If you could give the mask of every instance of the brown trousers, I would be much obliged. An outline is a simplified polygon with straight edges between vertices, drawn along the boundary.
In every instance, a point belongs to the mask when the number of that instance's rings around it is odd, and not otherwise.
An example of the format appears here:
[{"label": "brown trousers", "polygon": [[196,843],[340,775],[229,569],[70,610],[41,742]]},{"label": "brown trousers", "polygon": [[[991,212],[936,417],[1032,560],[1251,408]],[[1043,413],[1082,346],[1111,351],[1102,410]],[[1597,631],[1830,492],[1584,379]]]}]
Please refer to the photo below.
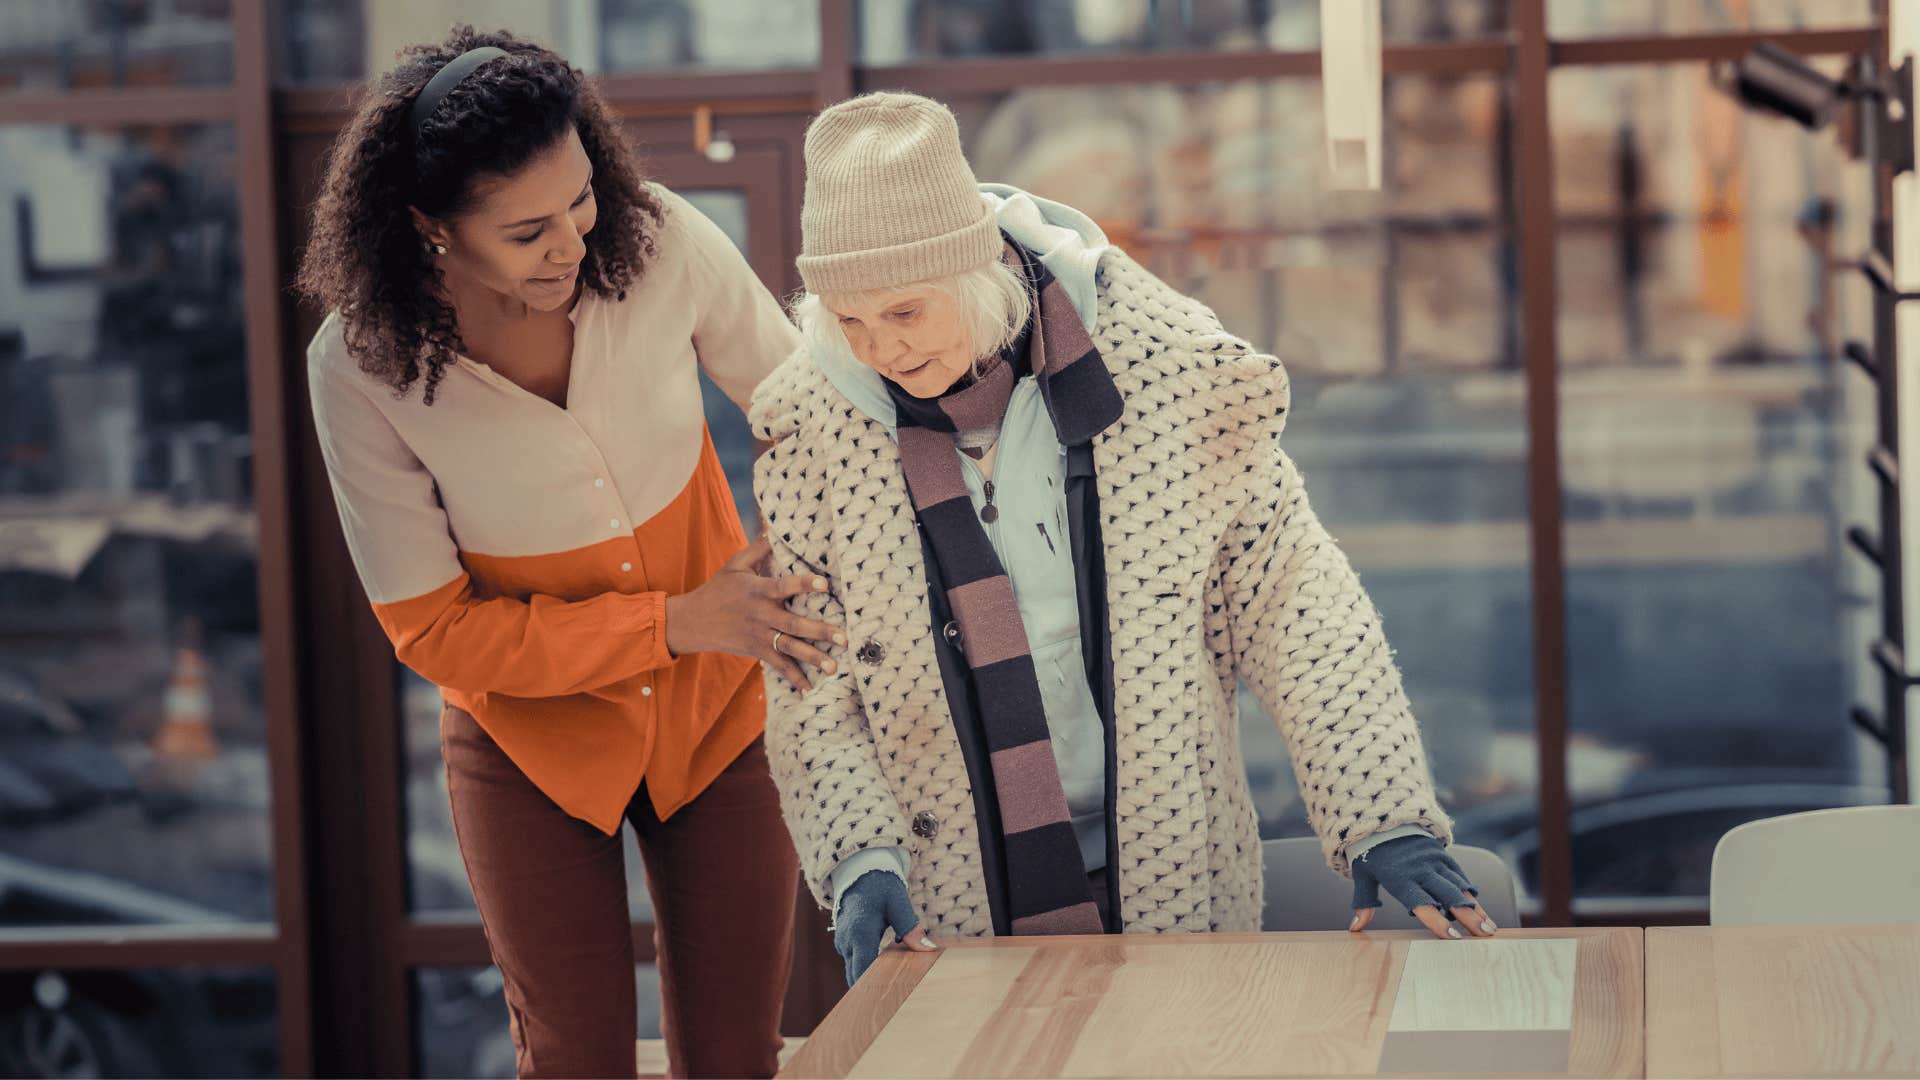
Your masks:
[{"label": "brown trousers", "polygon": [[[637,997],[622,843],[562,811],[527,779],[470,715],[449,705],[442,714],[441,731],[455,830],[494,961],[503,974],[520,1077],[634,1077]],[[636,834],[655,911],[655,945],[663,1008],[663,1031],[675,1076],[767,1077],[777,1069],[778,1027],[790,967],[797,866],[761,741],[756,741],[695,800],[664,822],[657,817],[642,786],[625,813]]]}]

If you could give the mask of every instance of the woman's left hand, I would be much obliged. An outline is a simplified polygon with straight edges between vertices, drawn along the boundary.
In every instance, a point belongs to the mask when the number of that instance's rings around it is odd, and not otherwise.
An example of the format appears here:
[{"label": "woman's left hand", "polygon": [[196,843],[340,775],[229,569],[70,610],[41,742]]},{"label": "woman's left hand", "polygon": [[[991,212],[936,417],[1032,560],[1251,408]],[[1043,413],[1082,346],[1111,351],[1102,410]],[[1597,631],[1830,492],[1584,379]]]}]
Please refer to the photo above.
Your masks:
[{"label": "woman's left hand", "polygon": [[1438,938],[1491,937],[1499,928],[1477,903],[1477,891],[1456,861],[1438,840],[1429,836],[1404,836],[1379,844],[1352,862],[1356,916],[1349,929],[1357,932],[1367,928],[1380,904],[1379,889],[1384,888]]}]

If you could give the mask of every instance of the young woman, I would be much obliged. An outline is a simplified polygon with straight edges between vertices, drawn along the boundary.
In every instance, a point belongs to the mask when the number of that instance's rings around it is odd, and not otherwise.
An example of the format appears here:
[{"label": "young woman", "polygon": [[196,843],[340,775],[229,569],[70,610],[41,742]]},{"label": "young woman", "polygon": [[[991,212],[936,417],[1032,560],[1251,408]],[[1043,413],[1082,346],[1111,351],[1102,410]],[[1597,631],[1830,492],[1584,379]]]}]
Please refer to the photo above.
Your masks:
[{"label": "young woman", "polygon": [[949,935],[1258,930],[1262,908],[1261,850],[1238,738],[1237,685],[1244,677],[1286,735],[1305,804],[1331,866],[1355,880],[1355,930],[1365,928],[1382,886],[1441,937],[1495,932],[1445,845],[1451,836],[1379,618],[1345,558],[1312,514],[1300,476],[1278,443],[1289,399],[1285,371],[1113,247],[1085,215],[1007,187],[976,185],[948,110],[913,94],[873,94],[826,109],[807,133],[800,321],[811,346],[761,385],[751,412],[759,437],[782,439],[759,463],[756,488],[773,537],[776,569],[835,573],[831,593],[799,595],[793,605],[848,627],[851,662],[811,688],[770,683],[769,750],[805,875],[819,900],[836,908],[836,944],[855,980],[889,933],[924,948],[928,929]]},{"label": "young woman", "polygon": [[400,660],[443,689],[442,735],[455,830],[494,957],[503,974],[521,1076],[632,1076],[636,1017],[633,959],[619,828],[635,829],[654,905],[666,1040],[678,1075],[769,1076],[776,1066],[777,1022],[788,973],[795,866],[762,746],[765,706],[758,660],[805,687],[803,664],[831,673],[835,627],[788,614],[783,598],[827,585],[817,574],[769,580],[754,572],[766,546],[748,547],[702,417],[699,371],[742,404],[799,339],[723,233],[679,197],[644,181],[616,120],[563,58],[511,36],[460,28],[442,43],[413,47],[373,86],[334,149],[300,280],[305,295],[332,312],[308,349],[312,408],[347,539],[366,590]]}]

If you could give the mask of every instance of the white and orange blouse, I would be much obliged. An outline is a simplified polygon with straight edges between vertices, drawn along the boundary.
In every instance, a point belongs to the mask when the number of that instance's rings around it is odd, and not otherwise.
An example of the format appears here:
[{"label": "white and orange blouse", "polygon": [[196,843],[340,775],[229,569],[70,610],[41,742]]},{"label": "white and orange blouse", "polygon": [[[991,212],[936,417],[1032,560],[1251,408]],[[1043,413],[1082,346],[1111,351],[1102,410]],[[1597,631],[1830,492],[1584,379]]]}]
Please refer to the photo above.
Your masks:
[{"label": "white and orange blouse", "polygon": [[527,776],[562,809],[611,835],[641,782],[662,819],[695,798],[765,727],[765,704],[757,661],[725,654],[670,655],[665,643],[665,599],[697,588],[745,544],[742,526],[704,420],[700,370],[744,410],[760,380],[799,346],[800,337],[727,237],[684,199],[656,187],[667,208],[651,260],[623,301],[583,290],[571,315],[576,329],[565,409],[464,356],[447,368],[430,407],[417,386],[404,397],[360,370],[345,346],[340,315],[330,315],[308,348],[309,379],[316,426],[349,548],[373,608],[402,662],[439,687],[448,702],[469,712]]}]

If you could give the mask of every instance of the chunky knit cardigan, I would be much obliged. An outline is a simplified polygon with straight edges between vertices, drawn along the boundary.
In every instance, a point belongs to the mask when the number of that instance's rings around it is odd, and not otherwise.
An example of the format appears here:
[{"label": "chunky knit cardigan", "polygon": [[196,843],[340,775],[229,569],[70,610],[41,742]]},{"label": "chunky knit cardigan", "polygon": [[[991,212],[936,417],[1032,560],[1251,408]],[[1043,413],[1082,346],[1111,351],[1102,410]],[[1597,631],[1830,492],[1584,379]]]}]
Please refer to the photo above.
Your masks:
[{"label": "chunky knit cardigan", "polygon": [[[1126,403],[1123,418],[1095,439],[1114,680],[1115,798],[1121,919],[1127,931],[1257,931],[1262,913],[1261,844],[1238,737],[1237,680],[1244,677],[1285,735],[1310,821],[1333,870],[1348,874],[1347,847],[1369,835],[1411,823],[1449,843],[1452,825],[1437,803],[1419,734],[1376,612],[1348,562],[1311,511],[1300,476],[1279,445],[1290,395],[1281,364],[1224,331],[1213,313],[1112,250],[1100,261],[1095,341]],[[845,628],[850,640],[835,675],[816,674],[806,694],[769,673],[767,744],[788,827],[815,898],[829,904],[830,874],[839,861],[868,846],[900,846],[910,853],[909,891],[922,918],[936,936],[992,933],[970,780],[948,709],[935,647],[920,541],[893,439],[835,389],[803,349],[758,389],[750,416],[757,436],[776,443],[756,464],[756,493],[773,538],[773,574],[824,573],[832,589],[795,599],[795,611]]]}]

